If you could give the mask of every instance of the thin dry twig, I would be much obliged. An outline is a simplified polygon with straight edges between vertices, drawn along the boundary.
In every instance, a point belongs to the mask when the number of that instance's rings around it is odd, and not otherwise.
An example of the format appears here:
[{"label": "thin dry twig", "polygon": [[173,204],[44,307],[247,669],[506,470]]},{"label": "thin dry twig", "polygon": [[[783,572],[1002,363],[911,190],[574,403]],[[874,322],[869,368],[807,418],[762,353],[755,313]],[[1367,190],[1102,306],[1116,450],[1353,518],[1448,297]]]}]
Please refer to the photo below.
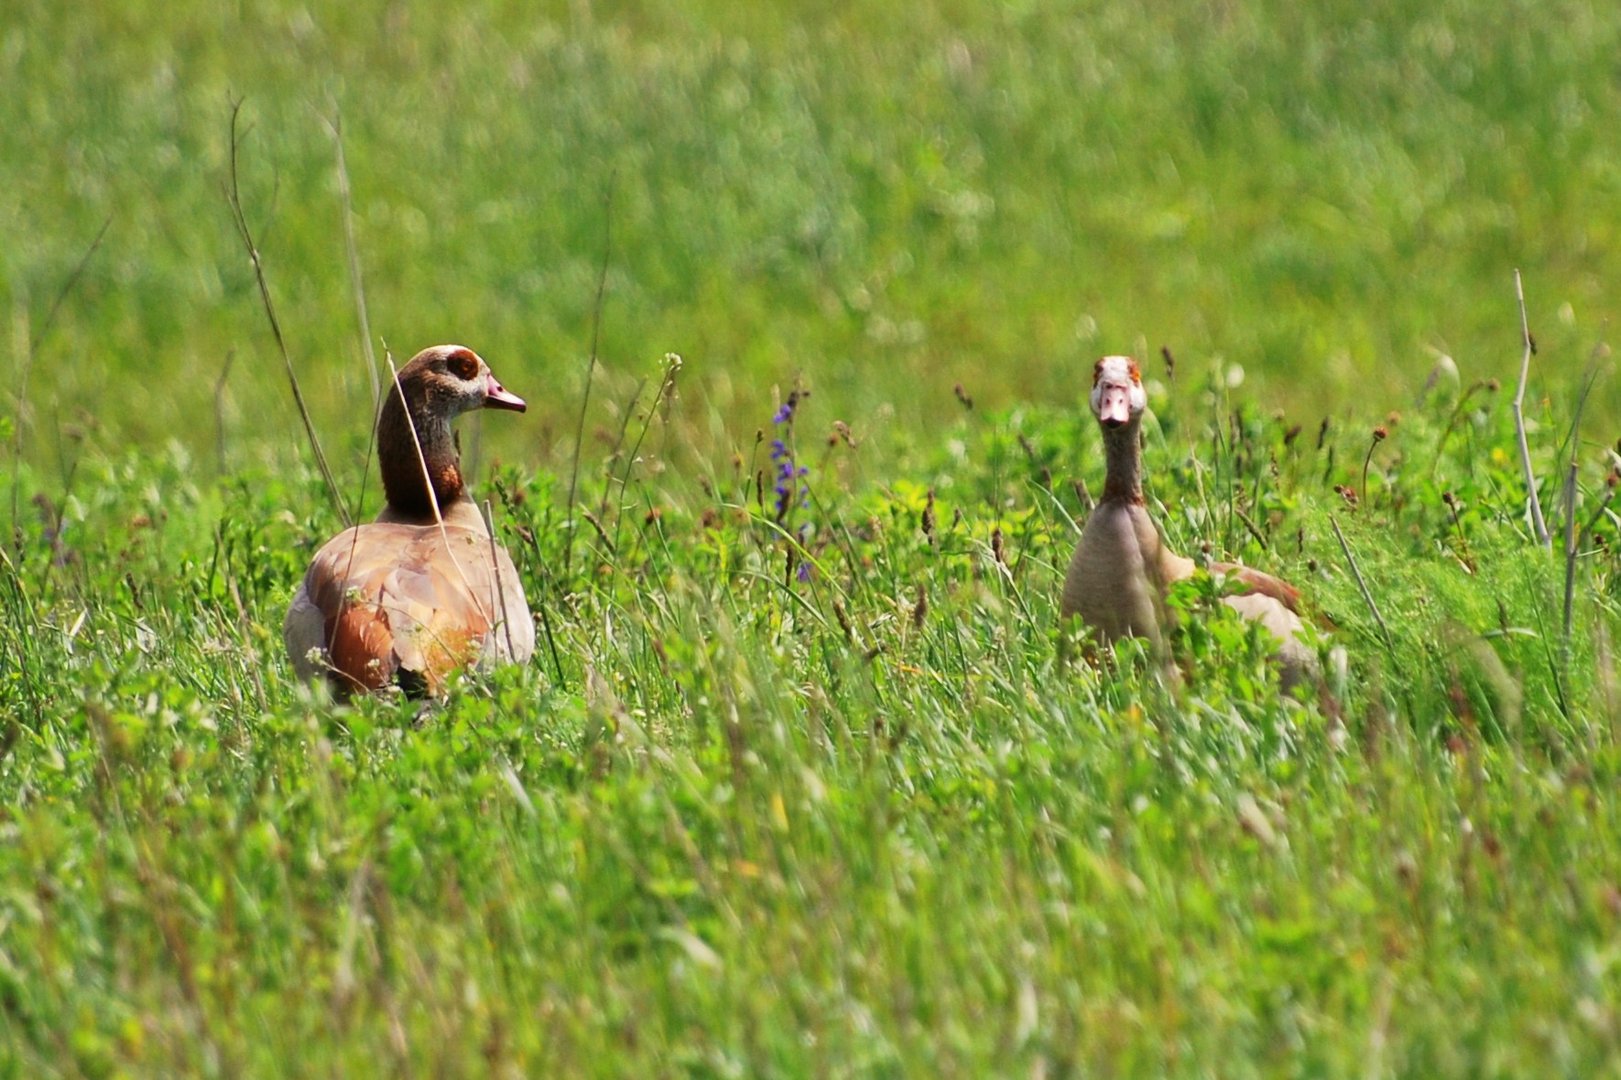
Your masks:
[{"label": "thin dry twig", "polygon": [[1270,544],[1268,538],[1246,512],[1242,508],[1235,505],[1234,510],[1239,520],[1263,550],[1270,549]]},{"label": "thin dry twig", "polygon": [[442,512],[411,411],[391,355],[385,354],[395,392],[399,394],[415,451],[441,540],[467,592],[479,605],[481,614],[490,623],[490,614],[483,610],[483,603],[457,559],[449,538]]},{"label": "thin dry twig", "polygon": [[573,519],[585,422],[595,368],[597,364],[601,320],[612,241],[611,225],[615,176],[611,173],[604,201],[604,231],[603,248],[592,315],[592,338],[585,383],[578,419],[565,517],[567,536],[564,552],[564,572],[566,577],[571,566],[575,532]]},{"label": "thin dry twig", "polygon": [[557,687],[566,687],[566,681],[550,618],[546,597],[548,578],[544,570],[545,562],[541,555],[540,548],[533,531],[526,527],[519,527],[518,535],[528,544],[540,571],[540,590],[535,599],[541,616],[542,627],[553,662]]},{"label": "thin dry twig", "polygon": [[1561,651],[1561,666],[1567,668],[1570,654],[1570,640],[1573,614],[1574,584],[1578,550],[1575,508],[1578,464],[1573,452],[1566,476],[1563,494],[1565,521],[1564,538],[1565,565]]},{"label": "thin dry twig", "polygon": [[[334,139],[336,175],[338,182],[348,270],[368,379],[372,390],[373,416],[361,478],[360,490],[355,504],[357,516],[364,505],[372,458],[375,449],[383,402],[379,372],[372,344],[364,282],[353,224],[352,191],[342,142],[341,115],[335,107],[333,117],[322,117]],[[352,536],[348,562],[345,571],[346,579],[358,548],[359,532],[357,528]],[[347,590],[338,608],[340,618],[350,600]]]},{"label": "thin dry twig", "polygon": [[[380,398],[374,403],[373,423],[370,428],[358,495],[355,503],[357,515],[365,503],[367,486],[370,476],[371,462],[377,447],[378,434],[382,411],[382,402]],[[343,578],[348,579],[358,548],[360,529],[355,527],[351,532],[351,543]],[[350,590],[345,590],[339,605],[338,619],[341,619],[351,600]],[[357,279],[352,282],[357,291],[364,288]],[[364,305],[364,297],[360,296],[356,302]],[[343,672],[344,678],[353,678]]]},{"label": "thin dry twig", "polygon": [[[355,505],[357,516],[364,505],[372,458],[376,448],[383,403],[379,372],[372,346],[367,304],[358,248],[353,232],[351,190],[341,138],[341,115],[337,114],[327,122],[336,146],[336,165],[352,294],[357,314],[368,376],[373,391],[373,421],[369,434],[359,490]],[[352,536],[348,565],[344,572],[347,579],[358,545],[359,529]],[[340,619],[348,598],[347,593],[340,605]]]},{"label": "thin dry twig", "polygon": [[113,216],[109,215],[57,292],[39,328],[30,335],[27,330],[26,309],[19,306],[25,317],[18,324],[18,348],[22,353],[19,362],[16,398],[11,501],[11,519],[13,539],[17,540],[17,525],[20,509],[20,474],[28,385],[33,360],[53,327],[62,305],[81,279],[90,261],[98,250],[113,221]]},{"label": "thin dry twig", "polygon": [[640,400],[640,396],[648,380],[644,377],[639,379],[630,397],[623,408],[621,424],[615,440],[605,460],[604,471],[604,490],[598,506],[598,513],[606,518],[610,496],[614,484],[613,463],[619,456],[628,435],[628,429]]},{"label": "thin dry twig", "polygon": [[224,395],[229,374],[233,366],[235,350],[228,350],[221,372],[215,381],[213,398],[216,427],[216,446],[217,466],[221,474],[226,470],[226,452]]},{"label": "thin dry twig", "polygon": [[1530,359],[1537,349],[1529,329],[1520,270],[1515,268],[1514,281],[1522,329],[1523,354],[1517,393],[1512,403],[1512,407],[1519,452],[1526,483],[1533,526],[1538,544],[1551,550],[1551,539],[1541,508],[1535,476],[1531,461],[1523,415],[1523,403],[1527,385]]},{"label": "thin dry twig", "polygon": [[26,304],[19,295],[14,305],[13,320],[14,349],[19,353],[18,380],[15,398],[11,480],[11,514],[9,543],[15,544],[20,558],[22,553],[23,541],[20,524],[21,461],[24,431],[28,421],[27,412],[28,383],[33,354],[30,342]]},{"label": "thin dry twig", "polygon": [[37,353],[53,326],[61,306],[81,278],[91,259],[99,248],[113,221],[110,214],[59,290],[47,312],[46,317],[33,337],[30,344],[30,353]]},{"label": "thin dry twig", "polygon": [[1595,368],[1591,370],[1579,395],[1568,440],[1570,449],[1563,496],[1565,572],[1561,656],[1562,666],[1568,666],[1573,615],[1574,583],[1580,536],[1576,523],[1579,429],[1586,401],[1597,379],[1596,360],[1595,355]]},{"label": "thin dry twig", "polygon": [[[658,413],[661,405],[665,405],[673,394],[677,375],[682,367],[682,358],[676,353],[667,353],[664,360],[664,374],[645,415],[642,429],[625,460],[619,483],[621,505],[628,487],[629,477],[652,424],[654,416]],[[622,504],[616,516],[615,536],[617,541],[624,518]],[[605,508],[608,500],[608,489],[605,487],[603,503]],[[639,383],[637,391],[638,398],[642,387]],[[609,483],[613,479],[610,473]]]},{"label": "thin dry twig", "polygon": [[224,191],[237,232],[244,245],[253,268],[258,289],[276,344],[284,363],[295,402],[321,474],[345,527],[353,523],[352,515],[343,500],[317,436],[295,372],[275,310],[261,258],[246,217],[240,195],[238,162],[239,150],[238,122],[243,101],[238,98],[231,103],[229,151],[229,176]]},{"label": "thin dry twig", "polygon": [[490,499],[485,499],[482,505],[483,517],[489,537],[492,571],[495,581],[495,594],[494,600],[498,602],[501,622],[505,635],[509,660],[515,655],[507,606],[505,602],[504,584],[497,554],[497,544]]},{"label": "thin dry twig", "polygon": [[664,359],[664,373],[661,382],[649,407],[641,432],[626,458],[619,484],[622,495],[628,485],[628,479],[652,424],[652,419],[661,407],[667,404],[674,392],[676,380],[682,366],[682,359],[678,354],[668,353]]},{"label": "thin dry twig", "polygon": [[1392,636],[1368,588],[1354,556],[1335,516],[1331,515],[1330,522],[1354,579],[1364,600],[1381,632],[1387,647],[1393,649],[1394,645]]},{"label": "thin dry twig", "polygon": [[373,398],[374,412],[381,407],[381,386],[373,348],[361,266],[353,222],[352,192],[343,145],[340,112],[329,119],[324,118],[333,139],[336,158],[336,170],[341,206],[347,265],[356,309],[357,320]]}]

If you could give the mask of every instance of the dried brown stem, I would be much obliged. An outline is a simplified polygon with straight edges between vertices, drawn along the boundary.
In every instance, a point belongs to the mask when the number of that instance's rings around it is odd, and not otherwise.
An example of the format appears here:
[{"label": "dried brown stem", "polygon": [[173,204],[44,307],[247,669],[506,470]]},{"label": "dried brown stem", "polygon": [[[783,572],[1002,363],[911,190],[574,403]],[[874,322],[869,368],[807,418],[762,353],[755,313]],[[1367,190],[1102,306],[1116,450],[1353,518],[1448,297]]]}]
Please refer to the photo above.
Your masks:
[{"label": "dried brown stem", "polygon": [[99,248],[113,221],[113,217],[109,215],[94,238],[62,285],[48,310],[45,318],[30,343],[30,353],[36,353],[51,330],[61,306],[81,278],[91,259]]},{"label": "dried brown stem", "polygon": [[99,248],[114,219],[109,215],[56,294],[39,328],[30,336],[26,331],[26,322],[19,324],[19,349],[26,343],[26,350],[19,359],[19,372],[15,414],[11,502],[11,520],[13,540],[18,540],[17,532],[20,504],[20,464],[26,419],[27,388],[33,359],[52,328],[62,305],[80,280],[91,259]]},{"label": "dried brown stem", "polygon": [[224,191],[237,232],[246,250],[252,266],[261,300],[288,377],[293,396],[318,467],[345,527],[353,524],[353,518],[343,500],[318,438],[289,354],[270,292],[262,261],[245,214],[240,194],[238,162],[239,150],[238,122],[243,101],[239,99],[232,102],[229,135],[229,176]]},{"label": "dried brown stem", "polygon": [[341,204],[346,257],[360,335],[373,397],[374,412],[381,407],[381,386],[372,343],[362,270],[353,224],[352,191],[344,151],[341,126],[341,114],[336,114],[326,122],[334,142],[336,161],[336,173]]},{"label": "dried brown stem", "polygon": [[1591,370],[1578,398],[1568,439],[1570,451],[1563,495],[1565,571],[1562,640],[1562,666],[1568,666],[1573,615],[1574,583],[1580,536],[1576,523],[1578,452],[1581,420],[1587,399],[1597,379],[1596,364],[1599,350],[1595,349],[1595,369]]},{"label": "dried brown stem", "polygon": [[228,351],[221,371],[214,385],[213,401],[216,424],[216,447],[217,467],[222,474],[226,470],[226,449],[224,395],[229,374],[233,365],[235,353],[234,349]]},{"label": "dried brown stem", "polygon": [[1360,571],[1358,564],[1338,523],[1337,518],[1331,515],[1330,523],[1347,561],[1348,566],[1363,598],[1379,629],[1388,648],[1394,649],[1394,642],[1389,630]]},{"label": "dried brown stem", "polygon": [[1536,479],[1531,461],[1523,414],[1523,403],[1527,385],[1530,359],[1535,352],[1535,344],[1529,329],[1520,270],[1514,270],[1515,291],[1521,320],[1523,351],[1518,387],[1512,406],[1519,452],[1527,489],[1533,527],[1538,543],[1551,550],[1551,539],[1541,508]]},{"label": "dried brown stem", "polygon": [[496,594],[493,598],[497,605],[500,619],[505,635],[509,657],[515,656],[507,605],[505,604],[504,583],[497,553],[496,535],[490,501],[486,498],[482,505],[483,516],[489,536],[492,571],[495,580]]},{"label": "dried brown stem", "polygon": [[426,462],[418,431],[391,355],[384,354],[392,377],[393,392],[398,393],[406,419],[424,485],[428,493],[429,499],[442,544],[449,555],[466,592],[478,603],[487,623],[491,621],[489,613],[482,611],[483,603],[460,564],[451,545],[431,473]]},{"label": "dried brown stem", "polygon": [[610,175],[608,189],[604,198],[604,227],[603,248],[592,315],[592,337],[585,382],[578,419],[571,471],[570,483],[565,513],[567,532],[564,554],[564,573],[567,578],[571,563],[576,529],[573,521],[585,422],[595,368],[597,364],[601,319],[607,274],[611,252],[612,234],[611,230],[614,176]]}]

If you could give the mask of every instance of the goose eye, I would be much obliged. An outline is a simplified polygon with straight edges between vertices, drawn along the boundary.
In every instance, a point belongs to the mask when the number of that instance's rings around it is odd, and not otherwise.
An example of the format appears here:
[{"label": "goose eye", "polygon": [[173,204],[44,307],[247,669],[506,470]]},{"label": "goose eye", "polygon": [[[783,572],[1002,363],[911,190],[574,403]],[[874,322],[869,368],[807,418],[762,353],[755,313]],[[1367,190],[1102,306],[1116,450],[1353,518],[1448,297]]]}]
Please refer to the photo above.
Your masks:
[{"label": "goose eye", "polygon": [[448,370],[455,376],[460,379],[469,381],[475,378],[478,372],[478,364],[476,359],[471,353],[464,350],[452,354],[447,361]]}]

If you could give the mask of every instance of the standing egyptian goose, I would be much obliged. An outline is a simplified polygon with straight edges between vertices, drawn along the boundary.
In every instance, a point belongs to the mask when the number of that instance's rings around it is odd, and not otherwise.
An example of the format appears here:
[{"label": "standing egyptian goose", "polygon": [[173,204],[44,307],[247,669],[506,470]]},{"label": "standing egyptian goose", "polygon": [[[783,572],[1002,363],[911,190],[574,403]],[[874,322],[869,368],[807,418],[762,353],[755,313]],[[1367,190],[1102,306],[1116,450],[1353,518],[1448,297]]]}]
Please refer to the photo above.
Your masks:
[{"label": "standing egyptian goose", "polygon": [[375,522],[352,527],[326,543],[316,555],[286,615],[283,638],[295,670],[305,679],[325,675],[339,696],[396,685],[409,694],[439,694],[450,672],[470,662],[527,661],[534,649],[534,627],[513,561],[493,537],[465,488],[452,419],[479,407],[525,411],[525,401],[501,387],[482,358],[468,348],[446,344],[423,350],[401,369],[377,420],[377,447],[386,504]]},{"label": "standing egyptian goose", "polygon": [[[1193,575],[1195,562],[1172,551],[1165,543],[1146,507],[1142,489],[1140,423],[1147,401],[1136,360],[1125,356],[1105,356],[1096,362],[1090,404],[1102,432],[1106,461],[1106,478],[1102,495],[1086,523],[1066,577],[1060,608],[1065,619],[1078,614],[1105,644],[1130,635],[1147,639],[1158,653],[1163,647],[1162,627],[1166,621],[1165,595],[1170,585]],[[1243,592],[1225,596],[1222,601],[1248,619],[1261,623],[1280,643],[1276,655],[1287,688],[1316,669],[1316,658],[1302,641],[1298,590],[1277,578],[1243,566],[1218,562],[1210,569],[1242,587]]]}]

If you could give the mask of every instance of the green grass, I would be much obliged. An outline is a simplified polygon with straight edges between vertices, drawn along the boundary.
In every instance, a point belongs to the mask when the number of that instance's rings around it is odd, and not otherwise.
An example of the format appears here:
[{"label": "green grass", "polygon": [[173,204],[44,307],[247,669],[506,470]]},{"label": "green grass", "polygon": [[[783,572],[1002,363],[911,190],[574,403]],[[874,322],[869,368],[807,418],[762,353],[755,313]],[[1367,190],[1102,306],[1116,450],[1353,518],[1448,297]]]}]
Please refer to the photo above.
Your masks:
[{"label": "green grass", "polygon": [[[1578,376],[1615,305],[1619,13],[1604,5],[1378,5],[785,7],[574,5],[541,15],[359,4],[312,16],[293,6],[80,9],[25,1],[0,39],[0,286],[10,319],[0,620],[0,1075],[1601,1075],[1621,1070],[1618,532],[1603,449],[1621,401],[1601,378],[1576,447],[1579,533],[1571,632],[1562,626],[1566,563],[1530,537],[1508,402],[1520,348],[1509,270],[1522,267],[1541,350],[1528,408],[1543,503],[1555,528]],[[311,465],[220,186],[231,92],[245,96],[244,192],[297,366],[347,497],[377,506],[364,437],[369,403],[326,118],[340,109],[372,325],[399,357],[445,338],[475,346],[533,410],[470,429],[499,525],[544,625],[532,664],[468,678],[435,713],[376,699],[344,709],[292,680],[278,630],[295,582],[339,519]],[[1174,546],[1278,571],[1308,593],[1337,704],[1281,699],[1262,644],[1198,583],[1178,592],[1180,686],[1165,686],[1136,647],[1093,669],[1056,621],[1057,590],[1102,459],[1080,385],[1095,353],[1124,349],[1146,358],[1150,503]],[[575,521],[566,500],[605,230],[614,232]],[[773,505],[771,438],[809,469],[805,504]],[[653,402],[667,351],[684,356],[674,397]],[[1418,399],[1438,349],[1462,372]],[[793,386],[806,388],[791,429],[770,419]]]}]

